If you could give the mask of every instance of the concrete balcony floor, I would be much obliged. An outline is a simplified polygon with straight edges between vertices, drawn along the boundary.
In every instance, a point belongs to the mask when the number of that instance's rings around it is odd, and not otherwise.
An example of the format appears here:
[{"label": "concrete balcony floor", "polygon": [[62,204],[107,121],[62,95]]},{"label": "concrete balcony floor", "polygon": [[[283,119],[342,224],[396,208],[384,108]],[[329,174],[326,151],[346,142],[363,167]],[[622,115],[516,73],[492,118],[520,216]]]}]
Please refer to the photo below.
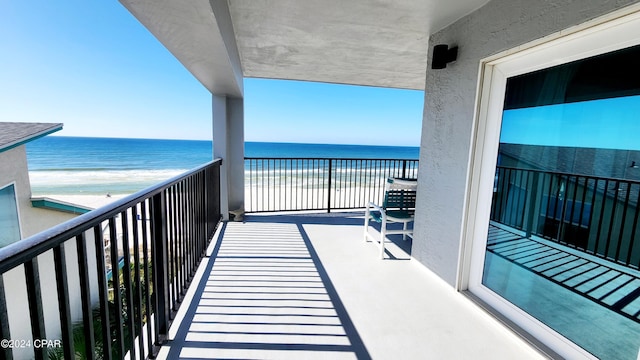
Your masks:
[{"label": "concrete balcony floor", "polygon": [[455,291],[410,256],[403,248],[410,247],[401,240],[388,246],[387,259],[379,261],[377,245],[363,241],[363,213],[340,213],[336,214],[249,215],[246,222],[229,222],[222,225],[192,284],[170,332],[170,341],[162,348],[159,358],[240,359],[530,359],[544,358],[536,350],[466,298]]}]

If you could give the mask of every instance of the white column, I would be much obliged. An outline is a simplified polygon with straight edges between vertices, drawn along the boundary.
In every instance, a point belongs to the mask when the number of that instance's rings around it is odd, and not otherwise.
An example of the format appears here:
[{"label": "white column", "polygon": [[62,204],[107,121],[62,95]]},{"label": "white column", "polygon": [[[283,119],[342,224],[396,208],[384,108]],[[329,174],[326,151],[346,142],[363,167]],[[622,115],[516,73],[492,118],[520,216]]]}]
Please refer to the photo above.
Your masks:
[{"label": "white column", "polygon": [[221,212],[224,220],[229,220],[229,211],[244,207],[244,122],[243,99],[221,95],[212,95],[213,130],[213,157],[223,159],[220,172]]},{"label": "white column", "polygon": [[228,136],[227,147],[228,151],[227,155],[228,169],[229,201],[229,210],[235,210],[244,207],[244,185],[244,117],[243,98],[231,97],[227,97],[228,124],[227,125]]}]

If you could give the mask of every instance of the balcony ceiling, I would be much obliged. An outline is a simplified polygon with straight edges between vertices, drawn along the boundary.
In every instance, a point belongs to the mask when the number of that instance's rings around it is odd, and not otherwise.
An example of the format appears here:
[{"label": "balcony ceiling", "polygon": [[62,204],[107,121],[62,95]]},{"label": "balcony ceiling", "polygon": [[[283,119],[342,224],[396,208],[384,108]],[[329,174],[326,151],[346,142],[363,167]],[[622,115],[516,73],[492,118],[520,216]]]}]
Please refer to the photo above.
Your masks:
[{"label": "balcony ceiling", "polygon": [[389,0],[335,0],[313,1],[285,0],[189,0],[120,0],[212,93],[242,94],[241,81],[242,77],[283,79],[424,90],[429,35],[484,5],[489,0],[419,0],[411,1]]}]

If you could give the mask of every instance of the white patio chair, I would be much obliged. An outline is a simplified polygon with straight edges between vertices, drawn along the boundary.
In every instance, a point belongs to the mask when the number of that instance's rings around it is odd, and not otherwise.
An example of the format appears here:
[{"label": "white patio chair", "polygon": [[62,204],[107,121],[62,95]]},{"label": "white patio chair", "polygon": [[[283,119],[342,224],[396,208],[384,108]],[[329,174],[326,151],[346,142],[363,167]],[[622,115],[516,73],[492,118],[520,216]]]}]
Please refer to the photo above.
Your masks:
[{"label": "white patio chair", "polygon": [[[384,198],[382,205],[378,205],[372,202],[367,205],[365,214],[364,233],[364,241],[370,239],[374,242],[378,242],[380,250],[380,258],[383,259],[385,250],[384,244],[388,234],[402,234],[405,241],[409,235],[413,239],[413,229],[408,229],[408,224],[414,220],[415,205],[416,199],[417,180],[410,180],[394,178],[388,178],[385,185]],[[373,235],[369,233],[369,224],[370,220],[381,223],[380,240],[376,239]],[[387,229],[388,223],[403,223],[403,230]]]}]

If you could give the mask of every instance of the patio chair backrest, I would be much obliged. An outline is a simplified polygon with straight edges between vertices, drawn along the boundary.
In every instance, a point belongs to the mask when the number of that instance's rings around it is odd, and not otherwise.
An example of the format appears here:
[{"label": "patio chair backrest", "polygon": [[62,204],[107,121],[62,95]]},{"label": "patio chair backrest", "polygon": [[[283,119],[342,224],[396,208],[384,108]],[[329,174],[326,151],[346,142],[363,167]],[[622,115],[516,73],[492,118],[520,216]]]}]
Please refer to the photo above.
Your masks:
[{"label": "patio chair backrest", "polygon": [[388,178],[385,187],[385,196],[383,204],[383,209],[389,209],[389,208],[406,210],[415,208],[416,198],[417,180],[412,180],[392,178]]}]

